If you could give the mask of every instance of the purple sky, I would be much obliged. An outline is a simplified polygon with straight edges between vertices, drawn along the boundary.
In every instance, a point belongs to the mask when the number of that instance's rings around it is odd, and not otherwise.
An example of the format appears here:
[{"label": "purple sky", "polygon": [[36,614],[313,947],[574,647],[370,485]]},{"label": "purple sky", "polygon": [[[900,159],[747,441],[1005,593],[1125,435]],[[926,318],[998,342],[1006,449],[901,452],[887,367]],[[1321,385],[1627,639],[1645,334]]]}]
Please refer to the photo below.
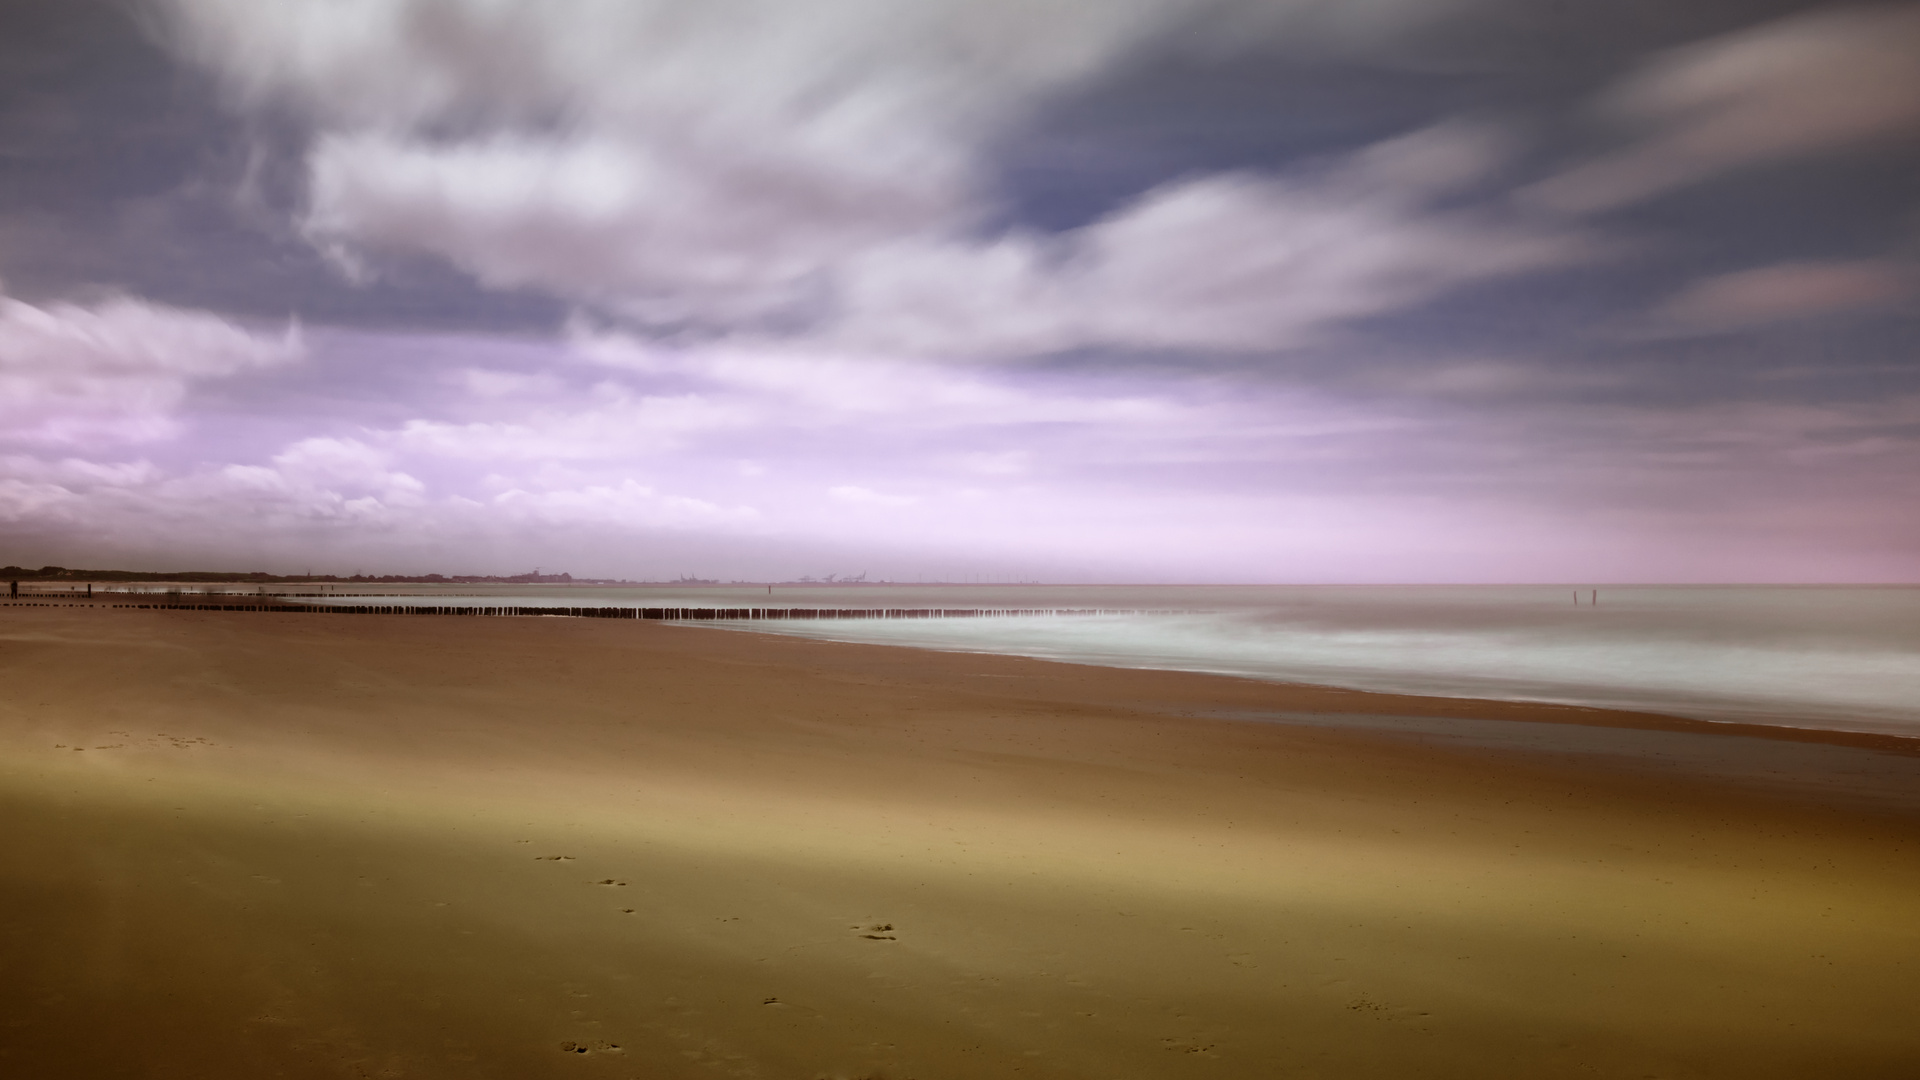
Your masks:
[{"label": "purple sky", "polygon": [[0,563],[365,573],[570,571],[579,576],[778,578],[867,571],[873,578],[1230,581],[1917,581],[1920,568],[1920,5],[1630,0],[1573,13],[1529,0],[815,0],[79,0],[21,0],[0,14]]}]

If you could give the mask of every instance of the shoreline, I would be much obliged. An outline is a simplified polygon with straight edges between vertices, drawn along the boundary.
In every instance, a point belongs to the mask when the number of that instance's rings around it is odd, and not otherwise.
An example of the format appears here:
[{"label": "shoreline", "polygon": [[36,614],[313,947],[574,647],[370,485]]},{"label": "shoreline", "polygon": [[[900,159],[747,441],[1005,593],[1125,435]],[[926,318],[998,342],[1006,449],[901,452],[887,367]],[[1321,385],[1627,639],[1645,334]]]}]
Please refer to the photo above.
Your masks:
[{"label": "shoreline", "polygon": [[1920,732],[1908,735],[1879,730],[1786,723],[1765,723],[1750,719],[1717,719],[1622,706],[1536,698],[1506,698],[1393,691],[1329,683],[1298,681],[1215,668],[1143,665],[957,647],[946,648],[903,641],[887,643],[816,635],[789,635],[757,626],[701,626],[711,630],[790,637],[861,647],[913,649],[952,655],[1017,657],[1038,662],[1129,671],[1173,673],[1252,682],[1279,687],[1370,695],[1383,698],[1520,707],[1544,713],[1522,722],[1555,723],[1583,723],[1579,720],[1558,720],[1545,713],[1558,710],[1610,717],[1599,726],[1656,728],[1674,724],[1689,731],[1829,744],[1920,754]]},{"label": "shoreline", "polygon": [[[782,631],[766,624],[823,625],[864,621],[838,609],[768,609],[784,614],[726,619],[709,616],[703,608],[641,608],[604,604],[611,618],[656,621],[744,633],[755,633],[856,646],[916,649],[952,655],[1002,656],[1118,670],[1178,673],[1247,680],[1270,685],[1378,695],[1397,699],[1472,702],[1523,706],[1541,710],[1572,710],[1619,717],[1642,717],[1703,731],[1710,729],[1736,735],[1855,746],[1898,753],[1920,752],[1920,729],[1909,735],[1880,727],[1840,726],[1851,721],[1836,718],[1824,724],[1792,720],[1791,712],[1781,712],[1777,723],[1723,708],[1724,718],[1665,711],[1658,704],[1634,705],[1523,696],[1506,697],[1381,689],[1335,683],[1307,682],[1224,668],[1157,665],[902,641],[879,641]],[[588,617],[589,608],[571,608],[566,605],[475,605],[417,613],[375,606],[290,603],[283,597],[273,595],[274,609],[293,614],[406,614],[412,617],[460,617],[555,618]],[[259,604],[131,604],[49,595],[41,602],[0,599],[0,612],[9,607],[68,607],[80,609],[254,612],[271,610]],[[883,619],[918,620],[923,614],[888,615],[891,609],[871,609]],[[1008,615],[1031,616],[1054,614],[1042,609],[1008,609]],[[970,609],[956,613],[963,616],[998,615],[1000,609]],[[1059,617],[1113,612],[1072,609]],[[262,599],[233,593],[234,601]],[[1777,586],[1781,588],[1829,588],[1833,586]],[[1855,719],[1851,723],[1861,725],[1875,722]],[[394,598],[423,595],[395,593]]]}]

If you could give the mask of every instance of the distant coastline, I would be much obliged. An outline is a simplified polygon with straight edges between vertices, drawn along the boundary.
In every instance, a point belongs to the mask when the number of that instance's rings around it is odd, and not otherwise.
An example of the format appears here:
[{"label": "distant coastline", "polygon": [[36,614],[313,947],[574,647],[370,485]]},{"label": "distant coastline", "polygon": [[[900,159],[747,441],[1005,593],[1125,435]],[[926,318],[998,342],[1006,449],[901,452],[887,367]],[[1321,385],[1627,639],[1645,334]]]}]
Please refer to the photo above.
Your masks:
[{"label": "distant coastline", "polygon": [[120,582],[247,583],[291,583],[314,582],[407,584],[554,584],[621,585],[660,584],[616,579],[596,579],[576,578],[569,574],[543,574],[536,572],[508,576],[492,575],[335,575],[325,574],[279,575],[261,572],[186,571],[176,572],[76,569],[54,566],[31,569],[15,566],[0,567],[0,579],[24,581]]},{"label": "distant coastline", "polygon": [[[905,584],[886,580],[868,581],[866,574],[846,576],[831,574],[818,578],[808,575],[788,580],[719,580],[683,575],[675,579],[643,580],[575,577],[569,573],[545,574],[536,571],[514,575],[432,574],[341,575],[327,574],[278,575],[265,572],[197,571],[151,571],[76,569],[50,565],[34,569],[11,565],[0,568],[0,581],[39,582],[172,582],[194,584],[281,584],[285,583],[517,585],[540,584],[602,586],[852,586]],[[990,582],[999,585],[1039,585],[1038,581]],[[956,585],[970,582],[927,581],[922,585]]]}]

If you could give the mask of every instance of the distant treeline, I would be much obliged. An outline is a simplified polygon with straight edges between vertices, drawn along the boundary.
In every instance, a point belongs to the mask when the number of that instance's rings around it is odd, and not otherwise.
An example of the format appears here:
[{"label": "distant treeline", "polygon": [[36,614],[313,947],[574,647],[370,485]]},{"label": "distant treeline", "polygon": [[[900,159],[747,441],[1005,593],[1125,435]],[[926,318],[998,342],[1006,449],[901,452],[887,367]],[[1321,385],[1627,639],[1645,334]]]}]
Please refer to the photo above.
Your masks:
[{"label": "distant treeline", "polygon": [[284,583],[307,582],[405,584],[572,584],[631,585],[639,582],[605,579],[575,579],[569,573],[553,574],[530,573],[510,576],[478,575],[277,575],[260,572],[149,572],[118,570],[73,569],[55,566],[30,569],[17,566],[0,567],[0,580],[22,581],[129,582],[160,581],[190,583]]}]

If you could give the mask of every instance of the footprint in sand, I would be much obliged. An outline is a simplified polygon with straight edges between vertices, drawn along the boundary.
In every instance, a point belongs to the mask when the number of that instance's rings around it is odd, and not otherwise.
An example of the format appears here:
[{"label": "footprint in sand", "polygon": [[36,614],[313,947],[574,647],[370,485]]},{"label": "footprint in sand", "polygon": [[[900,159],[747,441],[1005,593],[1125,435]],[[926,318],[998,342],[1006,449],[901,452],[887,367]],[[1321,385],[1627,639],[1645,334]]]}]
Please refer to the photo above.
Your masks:
[{"label": "footprint in sand", "polygon": [[211,741],[203,737],[187,737],[173,736],[166,733],[158,733],[156,737],[167,740],[175,749],[191,749],[203,746],[210,747],[214,745]]},{"label": "footprint in sand", "polygon": [[892,923],[884,924],[856,924],[851,928],[857,931],[861,931],[860,936],[865,939],[876,940],[897,940]]},{"label": "footprint in sand", "polygon": [[1381,1002],[1363,996],[1350,1001],[1346,1006],[1347,1010],[1365,1015],[1369,1015],[1378,1020],[1403,1021],[1417,1021],[1430,1015],[1426,1012]]}]

